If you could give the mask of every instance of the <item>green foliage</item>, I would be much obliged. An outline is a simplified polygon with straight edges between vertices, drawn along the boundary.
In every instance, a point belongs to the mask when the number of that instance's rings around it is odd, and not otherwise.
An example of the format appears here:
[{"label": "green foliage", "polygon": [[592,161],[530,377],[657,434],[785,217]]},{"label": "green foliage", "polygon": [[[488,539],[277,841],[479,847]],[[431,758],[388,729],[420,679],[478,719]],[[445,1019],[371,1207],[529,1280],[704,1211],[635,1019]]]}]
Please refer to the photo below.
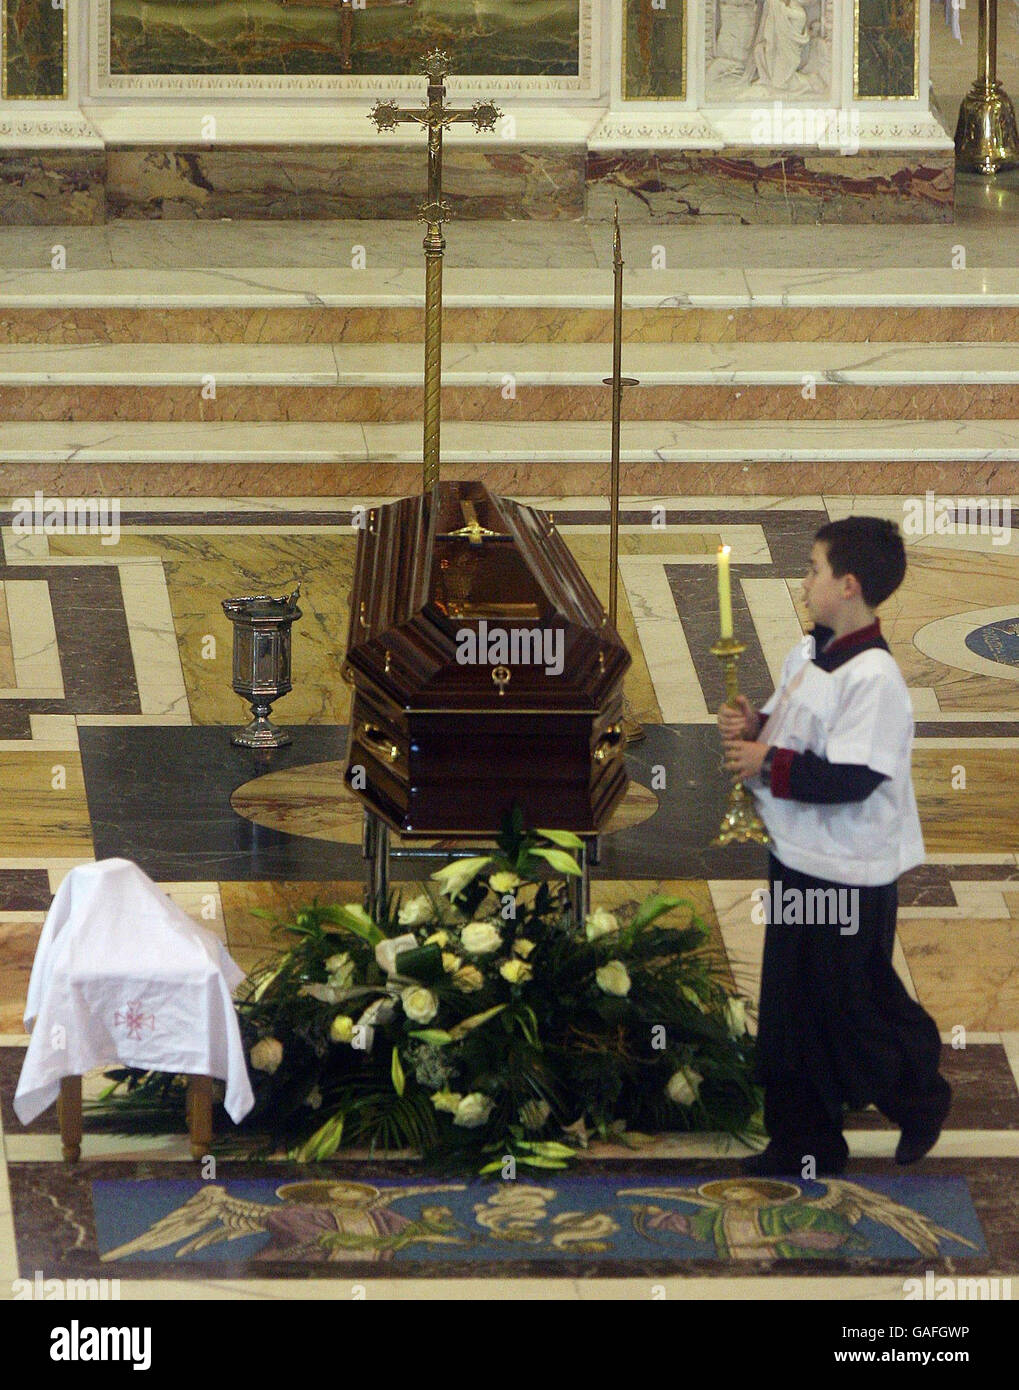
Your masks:
[{"label": "green foliage", "polygon": [[[576,837],[561,831],[526,831],[517,808],[498,836],[498,854],[454,862],[432,876],[435,886],[406,904],[394,894],[382,921],[373,923],[359,905],[310,905],[276,926],[282,949],[250,975],[237,1004],[257,1102],[244,1127],[301,1162],[327,1160],[344,1147],[417,1150],[432,1167],[497,1172],[506,1154],[534,1170],[563,1168],[585,1132],[639,1144],[645,1130],[717,1130],[742,1136],[751,1130],[760,1105],[751,1078],[753,1050],[743,1022],[745,1003],[731,994],[726,965],[707,947],[708,932],[691,902],[653,894],[624,923],[601,910],[578,928],[569,923],[565,885],[546,871],[575,872]],[[106,1114],[147,1126],[183,1105],[182,1080],[120,1070],[103,1104]],[[385,941],[409,934],[418,944],[392,958]],[[513,893],[515,916],[501,912],[508,891]],[[669,926],[666,918],[681,908],[684,925]]]}]

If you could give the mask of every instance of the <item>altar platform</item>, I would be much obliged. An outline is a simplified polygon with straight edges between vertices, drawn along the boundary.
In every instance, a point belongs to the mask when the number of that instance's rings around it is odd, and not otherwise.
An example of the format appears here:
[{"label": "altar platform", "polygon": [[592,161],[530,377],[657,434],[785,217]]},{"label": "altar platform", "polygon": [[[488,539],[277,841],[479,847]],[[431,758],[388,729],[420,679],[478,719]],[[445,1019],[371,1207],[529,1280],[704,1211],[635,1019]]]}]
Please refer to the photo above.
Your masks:
[{"label": "altar platform", "polygon": [[[610,221],[617,199],[624,223],[790,225],[952,222],[955,198],[953,131],[960,97],[976,74],[975,6],[961,12],[965,44],[960,50],[925,0],[849,5],[830,0],[675,0],[657,7],[635,0],[483,0],[371,0],[340,17],[340,0],[305,6],[270,0],[240,10],[222,0],[182,7],[90,0],[54,13],[48,0],[22,0],[11,26],[0,95],[0,220],[8,224],[95,225],[117,220],[413,218],[422,199],[421,138],[402,131],[380,138],[366,120],[375,99],[420,100],[419,59],[437,45],[449,51],[453,101],[495,100],[504,114],[492,135],[448,132],[444,191],[457,216],[494,220]],[[1002,74],[1007,84],[1013,48],[1002,26]]]},{"label": "altar platform", "polygon": [[[424,295],[419,226],[410,223],[180,224],[120,222],[98,228],[6,228],[0,235],[0,463],[11,496],[49,489],[71,496],[266,496],[405,495],[420,478]],[[1010,490],[1019,480],[1019,280],[1013,250],[1019,198],[1003,180],[992,191],[973,183],[963,226],[915,228],[907,239],[893,228],[627,228],[624,239],[624,370],[642,383],[623,396],[622,487],[627,494],[792,492],[855,488],[878,492]],[[447,478],[473,477],[510,494],[606,496],[608,486],[612,302],[611,231],[600,226],[460,223],[451,237],[445,277],[443,455]],[[55,243],[65,249],[67,269],[49,269]]]}]

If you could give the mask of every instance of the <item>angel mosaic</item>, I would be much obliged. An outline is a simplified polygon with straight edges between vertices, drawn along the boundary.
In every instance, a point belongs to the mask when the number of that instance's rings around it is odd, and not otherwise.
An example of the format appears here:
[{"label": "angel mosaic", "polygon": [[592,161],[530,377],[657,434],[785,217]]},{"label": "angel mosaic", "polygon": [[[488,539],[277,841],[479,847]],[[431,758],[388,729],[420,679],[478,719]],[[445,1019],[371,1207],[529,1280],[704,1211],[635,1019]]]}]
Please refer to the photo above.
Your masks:
[{"label": "angel mosaic", "polygon": [[976,1251],[977,1245],[887,1195],[852,1182],[837,1180],[818,1182],[825,1192],[811,1197],[796,1183],[769,1179],[723,1179],[704,1183],[696,1189],[659,1186],[622,1189],[618,1198],[641,1197],[696,1207],[692,1213],[656,1205],[632,1205],[634,1228],[649,1240],[669,1235],[682,1236],[710,1246],[713,1257],[725,1260],[769,1260],[866,1251],[868,1241],[856,1228],[865,1217],[897,1234],[923,1256],[937,1257],[943,1240],[955,1241]]}]

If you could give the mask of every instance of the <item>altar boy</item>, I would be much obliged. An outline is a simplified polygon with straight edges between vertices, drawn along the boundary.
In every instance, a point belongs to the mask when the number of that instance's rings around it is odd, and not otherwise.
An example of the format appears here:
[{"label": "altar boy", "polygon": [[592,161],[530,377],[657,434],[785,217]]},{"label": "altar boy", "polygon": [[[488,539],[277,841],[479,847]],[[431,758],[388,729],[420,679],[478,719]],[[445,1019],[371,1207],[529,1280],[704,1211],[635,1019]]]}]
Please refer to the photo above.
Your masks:
[{"label": "altar boy", "polygon": [[875,609],[900,586],[906,570],[905,548],[894,523],[855,515],[817,531],[803,591],[814,629],[787,655],[778,688],[759,713],[741,696],[738,708],[724,705],[717,712],[730,774],[746,781],[772,841],[757,1046],[757,1078],[764,1086],[768,1148],[743,1162],[744,1171],[761,1174],[839,1173],[849,1157],[842,1131],[843,1107],[860,1108],[872,1102],[902,1129],[895,1157],[902,1165],[917,1161],[936,1143],[950,1105],[951,1089],[939,1073],[940,1041],[937,1025],[905,989],[891,965],[899,874],[924,861],[924,850],[910,770],[913,717],[906,683],[882,635]]}]

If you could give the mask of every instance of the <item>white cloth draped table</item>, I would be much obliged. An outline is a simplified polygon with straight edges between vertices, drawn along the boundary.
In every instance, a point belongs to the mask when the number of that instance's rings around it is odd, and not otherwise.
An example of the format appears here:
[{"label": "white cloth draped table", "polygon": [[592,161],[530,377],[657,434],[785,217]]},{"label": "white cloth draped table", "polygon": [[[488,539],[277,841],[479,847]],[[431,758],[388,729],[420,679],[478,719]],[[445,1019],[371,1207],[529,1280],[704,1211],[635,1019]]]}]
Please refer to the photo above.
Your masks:
[{"label": "white cloth draped table", "polygon": [[218,938],[181,911],[132,861],[113,859],[74,868],[58,888],[43,928],[32,968],[24,1022],[31,1035],[13,1104],[18,1118],[27,1125],[58,1098],[60,1079],[116,1062],[131,1068],[216,1077],[226,1081],[225,1109],[236,1124],[254,1104],[232,992],[245,976]]}]

